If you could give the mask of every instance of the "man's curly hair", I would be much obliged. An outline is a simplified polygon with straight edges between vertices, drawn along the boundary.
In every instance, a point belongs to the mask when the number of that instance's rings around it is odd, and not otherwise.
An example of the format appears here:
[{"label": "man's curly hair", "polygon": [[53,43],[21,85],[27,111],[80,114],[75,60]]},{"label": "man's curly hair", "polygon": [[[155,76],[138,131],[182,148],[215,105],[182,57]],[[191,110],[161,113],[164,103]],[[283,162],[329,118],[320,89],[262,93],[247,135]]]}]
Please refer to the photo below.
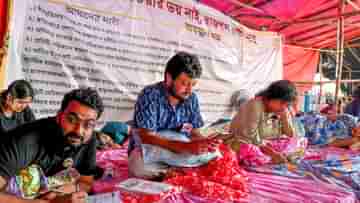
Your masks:
[{"label": "man's curly hair", "polygon": [[80,102],[80,103],[89,107],[97,111],[97,118],[100,118],[104,110],[103,102],[101,97],[100,96],[97,91],[89,87],[85,88],[83,88],[75,89],[65,94],[63,99],[62,102],[60,111],[64,111],[66,109],[70,102],[74,100]]},{"label": "man's curly hair", "polygon": [[197,56],[196,55],[185,52],[179,52],[171,58],[166,64],[165,73],[169,73],[174,80],[182,73],[186,73],[189,77],[193,79],[199,79],[202,73],[202,68],[199,60]]}]

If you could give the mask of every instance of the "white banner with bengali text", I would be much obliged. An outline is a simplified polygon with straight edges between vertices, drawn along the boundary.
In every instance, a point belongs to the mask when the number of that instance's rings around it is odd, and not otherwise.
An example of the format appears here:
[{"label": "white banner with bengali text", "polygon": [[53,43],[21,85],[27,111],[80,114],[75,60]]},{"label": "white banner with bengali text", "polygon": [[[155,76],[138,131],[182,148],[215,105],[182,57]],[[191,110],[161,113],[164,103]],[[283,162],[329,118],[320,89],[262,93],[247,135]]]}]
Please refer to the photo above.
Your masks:
[{"label": "white banner with bengali text", "polygon": [[36,91],[36,96],[32,107],[38,118],[55,115],[59,108],[64,93],[79,86],[90,86],[96,88],[103,98],[106,108],[101,121],[116,120],[126,121],[132,119],[134,106],[138,93],[147,85],[163,80],[163,74],[167,60],[178,51],[185,51],[199,55],[204,73],[195,89],[200,101],[201,110],[204,120],[208,123],[224,116],[228,108],[232,92],[243,89],[253,95],[271,82],[282,78],[282,60],[281,37],[275,33],[254,31],[243,26],[217,11],[190,0],[83,0],[13,0],[13,15],[10,20],[10,34],[6,76],[7,84],[16,79],[23,78],[30,81]]}]

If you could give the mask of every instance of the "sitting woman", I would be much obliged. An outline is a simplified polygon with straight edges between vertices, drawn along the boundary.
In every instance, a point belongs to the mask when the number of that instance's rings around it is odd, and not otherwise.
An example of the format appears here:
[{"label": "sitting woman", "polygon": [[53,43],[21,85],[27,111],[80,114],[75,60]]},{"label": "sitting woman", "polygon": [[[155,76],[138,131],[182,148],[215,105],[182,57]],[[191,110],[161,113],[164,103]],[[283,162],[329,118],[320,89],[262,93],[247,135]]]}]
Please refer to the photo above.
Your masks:
[{"label": "sitting woman", "polygon": [[237,114],[233,119],[230,128],[232,135],[230,138],[224,141],[227,144],[234,150],[239,153],[239,159],[245,158],[243,150],[248,149],[253,146],[267,157],[270,157],[272,163],[281,163],[286,162],[288,158],[287,156],[271,147],[268,143],[282,137],[289,138],[298,136],[296,130],[293,124],[293,121],[289,111],[289,107],[292,102],[296,100],[297,94],[294,84],[287,80],[274,81],[267,89],[266,89],[258,94],[256,97],[241,105]]},{"label": "sitting woman", "polygon": [[2,92],[0,96],[0,134],[15,128],[20,125],[29,122],[34,121],[35,117],[32,111],[29,107],[33,100],[34,96],[34,92],[32,86],[27,81],[23,80],[16,80],[9,85],[8,89]]},{"label": "sitting woman", "polygon": [[347,129],[349,134],[353,133],[352,132],[352,129],[356,127],[357,127],[358,123],[358,118],[353,116],[349,114],[344,113],[342,114],[338,114],[336,118],[338,120],[342,121],[345,125]]},{"label": "sitting woman", "polygon": [[297,92],[294,84],[287,80],[280,80],[272,83],[268,88],[261,92],[253,99],[252,99],[240,106],[239,111],[233,119],[230,128],[232,135],[229,139],[225,140],[225,143],[229,145],[235,151],[239,152],[241,148],[245,149],[249,144],[258,147],[261,151],[261,152],[270,157],[273,163],[281,163],[287,161],[287,157],[281,153],[269,146],[266,142],[279,138],[283,136],[288,137],[293,137],[297,135],[295,127],[294,129],[292,118],[289,111],[290,104],[296,100]]},{"label": "sitting woman", "polygon": [[329,146],[336,147],[349,148],[349,149],[358,151],[360,148],[360,126],[353,128],[352,131],[351,136],[344,138],[338,138],[331,141],[328,145]]},{"label": "sitting woman", "polygon": [[[322,115],[316,114],[310,114],[303,117],[304,124],[306,132],[306,136],[309,140],[309,144],[314,145],[329,145],[333,146],[342,145],[348,142],[351,137],[352,133],[352,129],[357,125],[357,119],[349,114],[343,114],[337,115],[335,104],[332,108],[328,108],[326,112],[322,111]],[[345,140],[348,140],[344,143]]]},{"label": "sitting woman", "polygon": [[333,133],[323,133],[327,139],[326,145],[328,146],[348,148],[355,150],[360,149],[360,126],[357,126],[357,118],[352,116],[353,115],[345,114],[336,115],[336,109],[334,108],[326,114],[327,119],[325,122],[325,126],[327,130],[322,130],[322,132],[327,132],[329,131]]}]

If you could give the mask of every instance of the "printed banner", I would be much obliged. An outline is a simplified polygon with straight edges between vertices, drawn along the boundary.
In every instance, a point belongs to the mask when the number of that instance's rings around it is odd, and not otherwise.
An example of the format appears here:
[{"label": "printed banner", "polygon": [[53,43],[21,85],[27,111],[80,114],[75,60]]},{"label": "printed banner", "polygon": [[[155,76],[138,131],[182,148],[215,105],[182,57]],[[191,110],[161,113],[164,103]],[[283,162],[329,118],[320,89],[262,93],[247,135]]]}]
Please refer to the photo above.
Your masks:
[{"label": "printed banner", "polygon": [[105,0],[101,1],[89,0],[13,0],[14,14],[11,19],[11,24],[7,70],[7,84],[16,79],[23,78],[31,82],[36,91],[36,98],[32,106],[38,118],[55,115],[59,108],[63,95],[71,89],[81,86],[90,86],[96,88],[104,99],[106,107],[102,121],[115,120],[132,120],[134,104],[140,91],[147,85],[163,80],[165,65],[169,58],[179,51],[185,51],[199,55],[204,72],[195,90],[200,102],[202,115],[207,123],[226,115],[232,93],[237,90],[243,89],[253,94],[265,87],[271,82],[282,78],[281,37],[274,33],[253,31],[239,24],[217,11],[192,1],[156,0]]}]

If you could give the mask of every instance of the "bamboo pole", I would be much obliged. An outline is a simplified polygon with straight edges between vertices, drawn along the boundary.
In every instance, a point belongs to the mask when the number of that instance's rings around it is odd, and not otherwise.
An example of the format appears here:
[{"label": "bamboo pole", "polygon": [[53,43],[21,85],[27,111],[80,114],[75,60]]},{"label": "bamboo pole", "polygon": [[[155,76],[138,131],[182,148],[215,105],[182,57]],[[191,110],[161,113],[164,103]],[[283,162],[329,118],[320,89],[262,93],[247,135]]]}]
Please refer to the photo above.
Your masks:
[{"label": "bamboo pole", "polygon": [[346,0],[348,4],[352,6],[355,10],[359,11],[360,9],[360,7],[355,4],[355,3],[350,0]]},{"label": "bamboo pole", "polygon": [[[240,1],[235,0],[231,0],[229,1],[236,5],[242,7],[250,9],[256,11],[260,13],[266,13],[265,11],[259,8],[254,7],[245,3],[240,2]],[[231,14],[235,15],[234,13]],[[271,16],[274,18],[276,17]],[[234,10],[237,11],[239,10]]]},{"label": "bamboo pole", "polygon": [[[343,68],[347,69],[342,71],[345,73],[346,71],[348,75],[348,79],[351,80],[352,78],[352,70],[348,65],[347,67],[344,63],[343,66]],[[350,89],[352,88],[352,83],[348,83],[350,84],[347,84],[347,88]]]},{"label": "bamboo pole", "polygon": [[[335,99],[335,104],[337,104],[338,104],[338,96],[340,88],[342,76],[343,58],[343,53],[340,53],[339,50],[343,50],[344,46],[344,20],[343,11],[345,6],[344,5],[344,0],[339,0],[339,8],[338,6],[339,17],[337,23],[337,51],[338,51],[336,55],[336,80]],[[336,110],[338,113],[338,106],[336,105]]]},{"label": "bamboo pole", "polygon": [[[348,86],[348,89],[350,89],[350,94],[351,96],[352,92],[353,86],[351,82]],[[350,70],[349,74],[349,78],[351,81],[352,77],[352,73]],[[349,95],[349,94],[347,95],[348,97]]]},{"label": "bamboo pole", "polygon": [[[296,84],[311,85],[316,84],[320,84],[320,83],[319,81],[291,81]],[[355,80],[351,79],[353,80],[343,80],[340,82],[345,83],[360,83],[360,79],[353,79]],[[335,83],[336,83],[336,80],[330,80],[328,81],[323,81],[321,82],[322,84]]]},{"label": "bamboo pole", "polygon": [[[355,71],[347,70],[343,70],[344,73],[359,73],[360,71]],[[350,77],[349,79],[351,79]]]},{"label": "bamboo pole", "polygon": [[345,47],[347,48],[360,48],[360,44],[352,44],[347,46]]},{"label": "bamboo pole", "polygon": [[328,49],[323,49],[308,47],[301,46],[289,44],[285,44],[282,46],[287,47],[297,48],[305,50],[310,50],[322,52],[334,53],[338,52],[336,50]]},{"label": "bamboo pole", "polygon": [[[360,13],[360,11],[351,11],[353,12],[348,12],[346,13],[342,12],[342,14],[337,15],[333,15],[318,17],[310,19],[298,20],[296,20],[290,23],[290,25],[299,24],[314,22],[327,22],[327,21],[331,22],[337,18],[344,17],[346,18],[359,15]],[[281,24],[285,24],[283,23],[278,23]],[[287,24],[289,24],[288,21]],[[343,0],[339,0],[341,1]]]},{"label": "bamboo pole", "polygon": [[[305,50],[310,50],[322,52],[333,53],[340,52],[344,52],[344,50],[338,50],[340,51],[329,49],[316,48],[310,47],[301,46],[290,44],[285,44],[282,46],[286,47],[290,47],[297,48]],[[360,48],[360,43],[355,43],[357,44],[353,43],[355,44],[350,44],[343,47],[345,48]],[[358,38],[357,40],[359,40]]]},{"label": "bamboo pole", "polygon": [[322,95],[323,94],[322,91],[322,85],[323,87],[322,82],[322,73],[323,75],[322,68],[322,64],[323,58],[320,54],[319,68],[320,80],[320,86],[319,97],[318,102],[319,106],[321,105],[321,101]]}]

